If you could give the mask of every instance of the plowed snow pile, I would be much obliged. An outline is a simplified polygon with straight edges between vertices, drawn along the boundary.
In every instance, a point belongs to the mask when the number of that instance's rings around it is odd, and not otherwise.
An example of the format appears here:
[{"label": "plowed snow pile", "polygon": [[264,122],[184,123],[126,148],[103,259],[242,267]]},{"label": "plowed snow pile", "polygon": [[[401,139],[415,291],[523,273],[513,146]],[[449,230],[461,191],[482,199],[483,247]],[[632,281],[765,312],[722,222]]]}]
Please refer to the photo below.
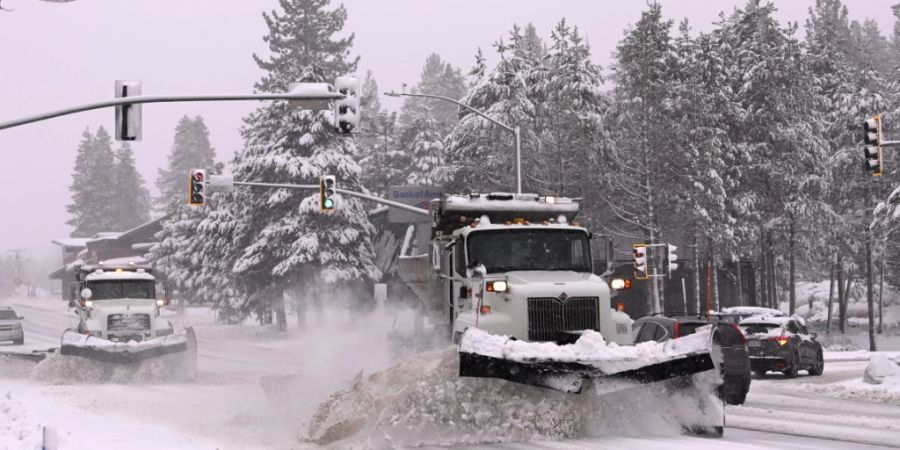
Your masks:
[{"label": "plowed snow pile", "polygon": [[[340,448],[393,448],[399,446],[452,445],[570,438],[583,435],[611,432],[618,434],[678,434],[684,426],[711,422],[698,411],[697,398],[710,399],[710,404],[717,404],[709,392],[699,392],[688,382],[682,384],[684,398],[672,399],[667,392],[674,387],[664,382],[649,386],[620,385],[624,390],[600,395],[593,389],[579,396],[492,379],[459,378],[456,346],[417,355],[390,368],[367,376],[358,375],[349,389],[332,394],[320,407],[310,422],[309,439],[320,444],[332,444]],[[721,409],[713,408],[712,417],[721,417]],[[604,392],[615,390],[604,384]],[[644,406],[635,408],[633,401]],[[603,414],[614,416],[607,420]]]},{"label": "plowed snow pile", "polygon": [[122,364],[92,360],[75,356],[67,356],[56,354],[52,354],[35,366],[31,373],[30,377],[35,380],[53,384],[69,384],[126,383],[171,383],[173,379],[173,373],[178,368],[183,355],[177,354],[166,355],[138,363]]}]

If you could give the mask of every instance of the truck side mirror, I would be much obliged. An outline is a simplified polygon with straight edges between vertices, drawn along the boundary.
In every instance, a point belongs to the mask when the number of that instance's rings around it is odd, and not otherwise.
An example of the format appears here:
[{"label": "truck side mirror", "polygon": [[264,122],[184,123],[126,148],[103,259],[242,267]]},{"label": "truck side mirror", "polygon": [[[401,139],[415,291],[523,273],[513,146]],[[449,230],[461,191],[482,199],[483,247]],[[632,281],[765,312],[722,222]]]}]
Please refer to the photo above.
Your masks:
[{"label": "truck side mirror", "polygon": [[483,278],[486,274],[486,267],[482,264],[472,264],[467,268],[466,273],[467,278],[472,279],[479,279]]}]

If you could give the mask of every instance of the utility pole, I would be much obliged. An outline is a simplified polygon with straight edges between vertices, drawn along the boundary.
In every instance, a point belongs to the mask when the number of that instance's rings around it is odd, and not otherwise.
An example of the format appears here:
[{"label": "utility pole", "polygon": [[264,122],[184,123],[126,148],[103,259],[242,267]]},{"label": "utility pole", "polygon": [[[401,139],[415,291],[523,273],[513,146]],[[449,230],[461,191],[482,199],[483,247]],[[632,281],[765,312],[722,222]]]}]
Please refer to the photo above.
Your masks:
[{"label": "utility pole", "polygon": [[22,274],[22,266],[23,256],[21,256],[27,252],[23,249],[11,249],[6,252],[11,255],[12,255],[15,263],[15,274],[13,282],[14,287],[18,287],[23,283]]}]

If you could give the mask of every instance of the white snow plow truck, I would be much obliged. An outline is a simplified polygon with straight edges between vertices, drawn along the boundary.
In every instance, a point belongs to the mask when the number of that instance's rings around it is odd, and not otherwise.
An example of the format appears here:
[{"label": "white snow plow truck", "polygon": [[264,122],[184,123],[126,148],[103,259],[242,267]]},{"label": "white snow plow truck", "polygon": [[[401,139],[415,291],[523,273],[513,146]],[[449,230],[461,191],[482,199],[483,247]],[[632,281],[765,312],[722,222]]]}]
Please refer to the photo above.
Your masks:
[{"label": "white snow plow truck", "polygon": [[418,244],[405,243],[403,247],[419,248],[418,254],[400,255],[399,274],[434,317],[443,317],[452,338],[459,343],[460,377],[489,377],[579,394],[586,381],[595,385],[610,380],[649,383],[715,372],[713,341],[708,334],[688,341],[678,340],[632,346],[631,318],[611,306],[611,289],[605,277],[611,272],[613,244],[605,238],[607,269],[603,275],[594,274],[591,247],[592,234],[574,220],[580,208],[577,200],[525,194],[496,193],[492,194],[446,195],[430,203],[433,221],[426,237],[424,227],[419,228]]},{"label": "white snow plow truck", "polygon": [[77,283],[72,286],[73,298],[70,304],[78,318],[77,328],[67,330],[62,334],[60,354],[117,364],[129,364],[138,365],[144,361],[167,358],[173,361],[175,367],[171,367],[173,376],[194,379],[196,375],[197,344],[193,328],[176,329],[170,321],[160,316],[160,309],[168,303],[168,299],[156,297],[156,281],[151,268],[132,264],[114,265],[102,264],[82,266],[76,272]]}]

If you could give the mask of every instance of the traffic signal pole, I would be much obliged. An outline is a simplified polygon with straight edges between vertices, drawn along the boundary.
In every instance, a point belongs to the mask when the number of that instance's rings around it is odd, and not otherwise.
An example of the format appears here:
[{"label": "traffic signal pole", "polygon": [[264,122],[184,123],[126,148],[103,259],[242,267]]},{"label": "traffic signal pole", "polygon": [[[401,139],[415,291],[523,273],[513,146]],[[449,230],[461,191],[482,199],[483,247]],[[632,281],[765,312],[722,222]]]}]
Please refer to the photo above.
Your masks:
[{"label": "traffic signal pole", "polygon": [[344,100],[346,96],[340,93],[321,93],[313,94],[301,91],[290,93],[269,93],[222,95],[147,95],[123,97],[80,105],[4,122],[0,122],[0,130],[6,129],[76,113],[111,107],[150,103],[195,102],[224,101],[275,100],[310,101],[323,101]]},{"label": "traffic signal pole", "polygon": [[[336,192],[341,194],[359,198],[370,201],[404,210],[410,212],[427,216],[431,215],[429,210],[405,204],[364,193],[337,188]],[[231,184],[235,186],[242,186],[272,188],[303,189],[308,190],[316,190],[320,189],[320,184],[295,184],[273,183],[251,182],[243,182],[235,181]],[[210,192],[214,192],[214,188],[219,187],[212,181],[216,178],[210,177]]]}]

